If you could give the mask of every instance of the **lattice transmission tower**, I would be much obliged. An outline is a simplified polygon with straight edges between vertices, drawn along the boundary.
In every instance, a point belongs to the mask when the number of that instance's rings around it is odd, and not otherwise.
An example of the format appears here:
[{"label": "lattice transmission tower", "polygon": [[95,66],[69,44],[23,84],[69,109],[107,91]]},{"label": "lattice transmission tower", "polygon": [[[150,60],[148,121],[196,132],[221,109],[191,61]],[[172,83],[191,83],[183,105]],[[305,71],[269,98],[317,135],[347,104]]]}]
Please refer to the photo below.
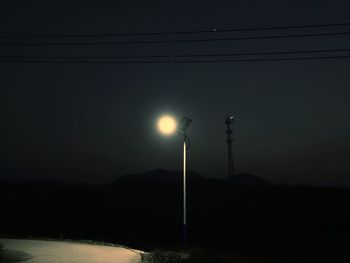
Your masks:
[{"label": "lattice transmission tower", "polygon": [[234,175],[234,168],[233,159],[232,146],[233,140],[232,136],[233,130],[231,127],[231,123],[232,124],[234,120],[234,116],[230,116],[225,119],[226,128],[227,139],[228,151],[228,175],[229,177]]}]

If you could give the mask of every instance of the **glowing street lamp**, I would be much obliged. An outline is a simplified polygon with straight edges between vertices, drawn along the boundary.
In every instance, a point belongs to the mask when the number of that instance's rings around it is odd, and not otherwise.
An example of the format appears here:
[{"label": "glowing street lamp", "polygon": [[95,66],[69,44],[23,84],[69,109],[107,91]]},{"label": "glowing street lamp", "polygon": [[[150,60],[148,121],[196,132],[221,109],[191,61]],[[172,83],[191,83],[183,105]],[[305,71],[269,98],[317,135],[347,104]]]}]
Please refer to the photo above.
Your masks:
[{"label": "glowing street lamp", "polygon": [[176,122],[174,118],[170,116],[164,116],[160,118],[158,122],[158,128],[162,134],[166,135],[168,136],[173,134],[176,130]]},{"label": "glowing street lamp", "polygon": [[177,126],[174,118],[170,116],[164,116],[159,119],[158,123],[158,127],[161,132],[165,135],[169,135],[173,134],[177,130],[183,137],[183,240],[185,247],[187,242],[187,218],[186,185],[186,173],[187,155],[187,151],[190,147],[190,141],[186,133],[187,129],[190,125],[192,121],[191,119],[184,117]]}]

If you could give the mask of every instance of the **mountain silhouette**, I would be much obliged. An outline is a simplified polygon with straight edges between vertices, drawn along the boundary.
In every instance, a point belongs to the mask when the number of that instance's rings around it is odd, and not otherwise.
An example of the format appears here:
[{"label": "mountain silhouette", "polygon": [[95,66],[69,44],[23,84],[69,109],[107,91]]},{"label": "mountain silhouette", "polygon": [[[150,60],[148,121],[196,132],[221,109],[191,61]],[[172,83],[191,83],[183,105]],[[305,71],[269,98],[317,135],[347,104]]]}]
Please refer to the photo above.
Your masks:
[{"label": "mountain silhouette", "polygon": [[[156,183],[178,183],[182,182],[183,178],[183,171],[170,171],[162,169],[157,169],[138,174],[134,174],[126,175],[116,178],[113,182],[114,184],[119,183],[145,183],[149,182]],[[194,181],[203,181],[207,179],[198,173],[191,171],[187,171],[186,179],[191,182]]]},{"label": "mountain silhouette", "polygon": [[267,187],[272,186],[271,182],[263,178],[259,177],[258,176],[246,173],[239,173],[241,174],[236,174],[225,179],[228,182],[235,185],[240,186],[263,187]]},{"label": "mountain silhouette", "polygon": [[[222,179],[218,179],[208,178],[200,174],[193,171],[188,171],[186,178],[189,183],[194,182],[203,184],[218,183],[228,184],[239,187],[268,187],[272,185],[269,181],[260,177],[246,173],[238,174],[232,176],[227,178]],[[170,171],[162,169],[157,169],[138,174],[131,174],[122,176],[117,178],[112,182],[113,184],[126,183],[182,183],[183,179],[183,171]]]}]

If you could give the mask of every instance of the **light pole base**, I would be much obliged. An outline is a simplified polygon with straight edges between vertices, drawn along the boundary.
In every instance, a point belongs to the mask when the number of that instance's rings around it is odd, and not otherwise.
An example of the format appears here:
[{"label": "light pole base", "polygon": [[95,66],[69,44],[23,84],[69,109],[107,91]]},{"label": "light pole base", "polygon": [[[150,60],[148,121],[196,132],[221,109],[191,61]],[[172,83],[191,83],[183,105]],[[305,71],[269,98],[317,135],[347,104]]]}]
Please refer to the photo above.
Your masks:
[{"label": "light pole base", "polygon": [[185,249],[187,246],[187,241],[188,243],[187,236],[187,226],[185,225],[183,225],[183,245]]}]

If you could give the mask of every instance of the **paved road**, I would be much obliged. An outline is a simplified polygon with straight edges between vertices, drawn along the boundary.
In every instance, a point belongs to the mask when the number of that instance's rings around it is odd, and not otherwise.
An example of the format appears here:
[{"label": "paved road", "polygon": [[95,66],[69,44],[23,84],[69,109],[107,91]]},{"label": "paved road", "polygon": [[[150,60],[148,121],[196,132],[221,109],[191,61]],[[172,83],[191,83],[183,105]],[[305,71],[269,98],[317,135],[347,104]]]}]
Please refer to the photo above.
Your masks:
[{"label": "paved road", "polygon": [[52,241],[26,240],[16,239],[0,239],[0,243],[7,249],[15,250],[29,253],[33,258],[24,262],[29,263],[103,263],[141,263],[140,255],[141,251],[117,247],[113,247],[70,242]]}]

